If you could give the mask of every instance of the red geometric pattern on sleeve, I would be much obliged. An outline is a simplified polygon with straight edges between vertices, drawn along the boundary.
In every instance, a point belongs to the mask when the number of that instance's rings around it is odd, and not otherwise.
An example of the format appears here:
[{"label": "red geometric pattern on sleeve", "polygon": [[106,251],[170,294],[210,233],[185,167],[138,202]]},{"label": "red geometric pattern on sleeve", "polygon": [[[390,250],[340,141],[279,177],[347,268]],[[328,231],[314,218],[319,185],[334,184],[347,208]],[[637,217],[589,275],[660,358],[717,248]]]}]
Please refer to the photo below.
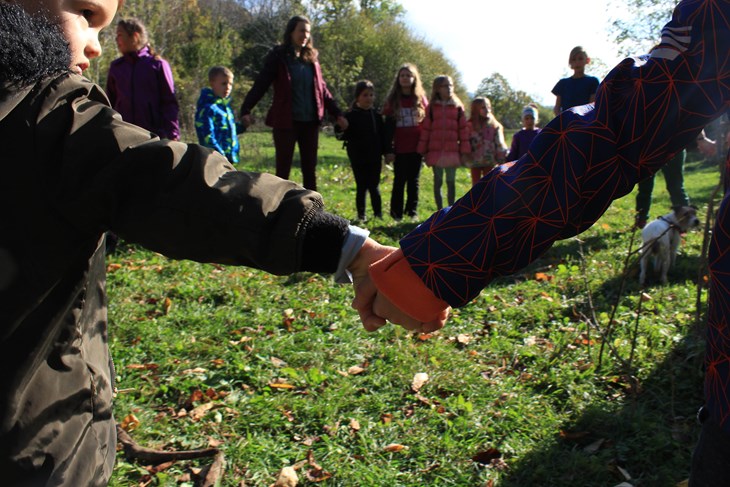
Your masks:
[{"label": "red geometric pattern on sleeve", "polygon": [[[663,31],[661,44],[650,56],[626,59],[613,69],[599,87],[595,104],[568,110],[549,123],[534,140],[528,153],[517,161],[494,169],[451,207],[439,211],[399,242],[411,267],[437,296],[453,306],[467,305],[494,277],[515,273],[544,253],[555,241],[579,234],[595,222],[615,199],[628,194],[637,182],[650,176],[695,138],[705,125],[727,109],[730,98],[730,0],[689,0],[681,2]],[[713,243],[712,302],[709,332],[707,385],[709,410],[725,425],[729,425],[730,335],[727,325],[730,309],[730,219],[724,204]]]}]

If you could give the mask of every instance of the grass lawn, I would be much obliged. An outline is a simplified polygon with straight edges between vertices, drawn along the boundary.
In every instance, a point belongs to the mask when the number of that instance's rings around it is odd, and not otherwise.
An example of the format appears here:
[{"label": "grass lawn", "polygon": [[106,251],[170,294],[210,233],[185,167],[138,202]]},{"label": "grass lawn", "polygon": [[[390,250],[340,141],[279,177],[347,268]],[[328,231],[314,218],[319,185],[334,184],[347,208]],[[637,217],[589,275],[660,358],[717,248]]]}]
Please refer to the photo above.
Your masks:
[{"label": "grass lawn", "polygon": [[[655,284],[642,291],[638,286],[636,249],[639,235],[632,232],[634,193],[617,200],[594,226],[578,237],[560,242],[523,272],[491,283],[469,306],[456,310],[444,330],[430,335],[411,335],[392,325],[372,334],[364,331],[350,306],[352,288],[334,284],[330,278],[306,273],[281,278],[250,269],[174,261],[125,243],[109,259],[110,339],[117,372],[116,415],[138,442],[150,448],[187,449],[218,446],[225,452],[227,471],[221,486],[271,486],[283,466],[296,466],[300,485],[347,486],[615,486],[624,481],[635,487],[674,486],[688,477],[691,452],[698,432],[694,414],[702,403],[702,362],[706,272],[700,272],[703,231],[688,233],[666,287]],[[354,219],[354,180],[343,150],[334,138],[322,136],[317,181],[330,211]],[[205,459],[175,463],[152,475],[146,466],[127,462],[120,452],[111,485],[193,486],[199,468],[211,462]],[[699,161],[690,153],[685,184],[704,221],[710,196],[720,177],[717,168]],[[273,171],[273,151],[268,133],[246,133],[242,139],[242,161],[241,170]],[[364,222],[376,240],[393,245],[418,222],[386,218]],[[422,169],[419,222],[434,211],[431,170]],[[660,175],[655,188],[652,217],[668,212],[669,200]],[[387,216],[393,172],[385,168],[381,188]],[[459,170],[457,195],[470,187],[468,171]],[[696,318],[697,280],[702,283],[699,326]],[[414,375],[428,373],[428,381],[414,391]],[[296,168],[291,179],[302,181]]]}]

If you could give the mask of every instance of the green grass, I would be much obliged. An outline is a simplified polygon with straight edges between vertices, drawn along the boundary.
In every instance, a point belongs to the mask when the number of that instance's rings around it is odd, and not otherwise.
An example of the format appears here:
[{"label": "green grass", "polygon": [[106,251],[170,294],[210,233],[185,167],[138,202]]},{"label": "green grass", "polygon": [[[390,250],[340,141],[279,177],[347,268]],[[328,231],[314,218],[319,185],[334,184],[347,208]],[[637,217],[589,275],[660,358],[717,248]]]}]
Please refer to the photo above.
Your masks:
[{"label": "green grass", "polygon": [[[701,401],[703,343],[694,319],[702,232],[688,233],[669,283],[644,290],[653,299],[641,302],[636,260],[632,257],[625,282],[624,266],[632,236],[634,194],[616,201],[596,225],[578,237],[560,242],[522,273],[495,281],[469,306],[455,311],[445,329],[428,337],[411,335],[392,325],[372,334],[363,331],[350,304],[352,291],[318,275],[271,276],[255,270],[175,261],[124,243],[109,259],[110,339],[118,376],[115,414],[119,422],[132,413],[140,422],[131,435],[142,444],[151,448],[192,449],[220,442],[228,463],[222,486],[271,486],[282,466],[297,465],[301,485],[352,486],[614,486],[626,480],[619,468],[629,473],[633,486],[672,486],[687,478],[691,452],[697,433],[694,416]],[[322,136],[317,179],[330,211],[354,219],[354,180],[340,142]],[[111,485],[193,485],[192,471],[209,461],[179,462],[151,478],[142,466],[127,462],[120,453]],[[708,199],[719,178],[717,168],[691,160],[686,171],[686,188],[705,218]],[[242,140],[244,161],[240,169],[272,171],[273,157],[269,134],[246,133]],[[365,222],[378,242],[393,244],[419,222],[386,219]],[[419,221],[434,211],[431,172],[423,168]],[[667,212],[669,201],[660,176],[655,187],[653,217]],[[320,482],[307,479],[308,454],[331,477]],[[382,187],[386,215],[393,173],[385,168]],[[430,379],[416,395],[411,389],[413,375],[425,371]],[[485,465],[472,459],[495,448],[498,459]],[[467,170],[459,170],[458,194],[470,186]],[[195,408],[210,401],[215,405],[199,419],[192,418]],[[405,445],[401,451],[385,451],[388,444]],[[354,365],[362,368],[362,373],[347,373]],[[274,387],[278,379],[292,388]],[[296,168],[291,179],[302,180]]]}]

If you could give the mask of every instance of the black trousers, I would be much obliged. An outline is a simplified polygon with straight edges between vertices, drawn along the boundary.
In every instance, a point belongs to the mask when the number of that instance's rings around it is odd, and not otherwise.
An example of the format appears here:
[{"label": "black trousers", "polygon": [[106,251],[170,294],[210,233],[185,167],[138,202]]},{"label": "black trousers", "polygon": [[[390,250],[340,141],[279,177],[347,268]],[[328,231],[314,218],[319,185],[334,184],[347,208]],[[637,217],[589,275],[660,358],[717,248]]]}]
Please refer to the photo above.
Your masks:
[{"label": "black trousers", "polygon": [[382,161],[382,156],[379,154],[373,155],[352,153],[348,153],[356,184],[356,206],[358,218],[363,219],[366,213],[366,194],[369,193],[374,216],[378,217],[382,216],[382,200],[379,187],[381,177]]},{"label": "black trousers", "polygon": [[417,153],[404,153],[395,155],[394,168],[394,179],[391,200],[391,205],[390,212],[392,217],[396,219],[402,219],[404,212],[404,189],[407,189],[407,199],[405,203],[405,214],[408,216],[416,216],[417,213],[420,171],[422,163],[422,156]]}]

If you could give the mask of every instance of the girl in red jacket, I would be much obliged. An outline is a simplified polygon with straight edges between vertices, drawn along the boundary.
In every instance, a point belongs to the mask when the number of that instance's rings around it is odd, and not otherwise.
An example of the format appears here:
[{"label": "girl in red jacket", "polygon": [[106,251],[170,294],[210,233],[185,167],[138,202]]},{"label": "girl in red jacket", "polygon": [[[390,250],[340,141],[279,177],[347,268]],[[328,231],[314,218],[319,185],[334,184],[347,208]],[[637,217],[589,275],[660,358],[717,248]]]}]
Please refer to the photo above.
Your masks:
[{"label": "girl in red jacket", "polygon": [[463,104],[453,91],[453,80],[448,76],[442,75],[435,78],[432,87],[432,92],[427,115],[424,121],[418,146],[418,152],[425,156],[426,164],[432,167],[434,176],[434,195],[437,208],[441,209],[443,205],[441,190],[445,171],[447,186],[447,198],[450,207],[455,201],[455,179],[456,169],[461,163],[461,153],[470,153],[470,148],[468,143],[469,135],[468,124],[464,115]]},{"label": "girl in red jacket", "polygon": [[388,146],[386,153],[386,162],[394,162],[394,176],[390,214],[396,220],[402,219],[404,212],[404,190],[407,189],[407,199],[405,203],[405,216],[415,217],[417,213],[419,181],[422,158],[417,149],[422,124],[428,103],[421,82],[419,73],[415,65],[406,63],[399,68],[383,108]]}]

